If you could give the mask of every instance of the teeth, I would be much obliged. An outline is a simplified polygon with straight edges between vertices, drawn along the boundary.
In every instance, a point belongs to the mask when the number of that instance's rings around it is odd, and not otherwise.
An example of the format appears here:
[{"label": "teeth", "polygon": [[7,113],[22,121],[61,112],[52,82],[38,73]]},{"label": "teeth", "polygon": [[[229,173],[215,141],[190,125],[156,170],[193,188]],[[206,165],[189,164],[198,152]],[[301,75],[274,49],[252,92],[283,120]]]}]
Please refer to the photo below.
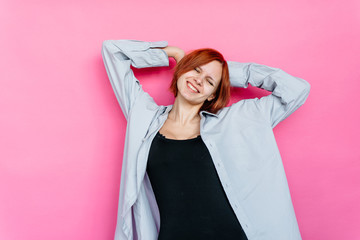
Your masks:
[{"label": "teeth", "polygon": [[196,92],[199,92],[189,83],[188,82],[188,86]]}]

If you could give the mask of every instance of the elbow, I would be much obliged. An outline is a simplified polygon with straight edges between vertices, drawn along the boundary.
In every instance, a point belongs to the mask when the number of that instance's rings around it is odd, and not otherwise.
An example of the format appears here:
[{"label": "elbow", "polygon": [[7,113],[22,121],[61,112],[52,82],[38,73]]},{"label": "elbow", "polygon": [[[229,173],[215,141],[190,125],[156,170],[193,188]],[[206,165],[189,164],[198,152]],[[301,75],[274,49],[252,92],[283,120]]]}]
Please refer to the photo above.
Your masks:
[{"label": "elbow", "polygon": [[304,101],[303,99],[304,103],[305,101],[308,97],[310,93],[311,86],[309,82],[308,84],[308,82],[304,80],[305,86],[302,92],[303,97]]},{"label": "elbow", "polygon": [[310,92],[311,86],[309,82],[305,81],[305,88],[307,93],[309,94]]},{"label": "elbow", "polygon": [[301,104],[303,104],[309,95],[311,87],[310,83],[305,80],[301,78],[297,78],[299,81],[300,79],[301,84],[298,89],[299,91],[298,95],[300,100]]},{"label": "elbow", "polygon": [[115,45],[114,40],[105,40],[102,42],[102,46],[101,50],[104,55],[111,55],[118,51],[118,50]]},{"label": "elbow", "polygon": [[296,78],[299,79],[301,81],[302,85],[301,89],[302,89],[303,92],[309,93],[311,88],[311,86],[309,82],[301,78]]},{"label": "elbow", "polygon": [[102,43],[102,49],[105,49],[109,47],[111,43],[111,40],[104,40]]},{"label": "elbow", "polygon": [[104,40],[102,43],[102,48],[103,50],[107,50],[109,52],[113,52],[117,50],[116,44],[116,40]]}]

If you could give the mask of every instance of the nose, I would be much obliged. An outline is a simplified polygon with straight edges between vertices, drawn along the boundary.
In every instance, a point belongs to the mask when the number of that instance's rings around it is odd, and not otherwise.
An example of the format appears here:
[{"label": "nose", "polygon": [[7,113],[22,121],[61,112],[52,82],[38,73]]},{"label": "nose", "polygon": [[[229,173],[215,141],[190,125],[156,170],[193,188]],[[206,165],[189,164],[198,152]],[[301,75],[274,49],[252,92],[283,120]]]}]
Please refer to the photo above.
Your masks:
[{"label": "nose", "polygon": [[197,76],[195,79],[196,83],[200,85],[202,84],[202,80],[201,76]]}]

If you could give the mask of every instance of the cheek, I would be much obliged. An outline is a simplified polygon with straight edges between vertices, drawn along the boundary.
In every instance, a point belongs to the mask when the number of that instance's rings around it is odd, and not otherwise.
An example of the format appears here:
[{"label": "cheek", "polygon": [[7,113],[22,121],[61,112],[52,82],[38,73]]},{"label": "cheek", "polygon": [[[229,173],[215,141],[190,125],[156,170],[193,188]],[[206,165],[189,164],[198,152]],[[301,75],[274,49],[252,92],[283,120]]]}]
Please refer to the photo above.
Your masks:
[{"label": "cheek", "polygon": [[184,86],[186,83],[187,79],[185,75],[184,75],[178,79],[177,82],[177,86],[179,87],[180,86]]},{"label": "cheek", "polygon": [[187,80],[183,79],[180,79],[180,77],[177,81],[177,88],[178,90],[182,89],[183,90],[185,86],[184,82]]},{"label": "cheek", "polygon": [[216,87],[212,87],[209,91],[209,96],[213,94],[216,95]]},{"label": "cheek", "polygon": [[179,88],[180,87],[183,80],[184,79],[180,79],[180,77],[177,81],[177,87]]},{"label": "cheek", "polygon": [[216,92],[216,91],[215,87],[213,87],[209,84],[210,85],[206,86],[205,90],[207,91],[205,92],[211,94]]}]

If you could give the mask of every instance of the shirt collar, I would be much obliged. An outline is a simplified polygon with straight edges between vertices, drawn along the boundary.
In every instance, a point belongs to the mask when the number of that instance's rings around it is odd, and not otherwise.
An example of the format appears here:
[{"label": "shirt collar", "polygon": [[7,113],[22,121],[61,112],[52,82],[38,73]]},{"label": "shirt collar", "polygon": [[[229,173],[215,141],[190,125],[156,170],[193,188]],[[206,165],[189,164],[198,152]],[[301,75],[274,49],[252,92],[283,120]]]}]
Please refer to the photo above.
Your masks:
[{"label": "shirt collar", "polygon": [[[169,112],[172,109],[173,105],[166,105],[168,106],[163,106],[162,115]],[[202,110],[201,112],[200,110],[200,114],[204,115],[204,113],[211,115],[218,118],[219,116],[219,114],[209,112],[209,111]]]}]

